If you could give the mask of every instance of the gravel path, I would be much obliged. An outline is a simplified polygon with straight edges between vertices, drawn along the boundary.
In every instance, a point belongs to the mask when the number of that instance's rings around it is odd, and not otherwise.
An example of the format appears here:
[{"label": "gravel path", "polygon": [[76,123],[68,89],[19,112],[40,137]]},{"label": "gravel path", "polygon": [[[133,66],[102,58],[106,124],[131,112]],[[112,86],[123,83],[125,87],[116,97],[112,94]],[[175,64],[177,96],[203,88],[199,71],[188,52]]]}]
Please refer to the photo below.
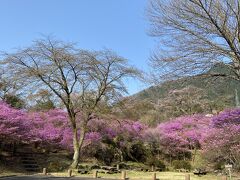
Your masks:
[{"label": "gravel path", "polygon": [[[92,178],[76,177],[60,177],[44,176],[11,176],[9,177],[0,177],[0,180],[62,180],[66,179],[73,180],[97,180]],[[101,180],[118,180],[116,179],[102,179],[101,177]]]}]

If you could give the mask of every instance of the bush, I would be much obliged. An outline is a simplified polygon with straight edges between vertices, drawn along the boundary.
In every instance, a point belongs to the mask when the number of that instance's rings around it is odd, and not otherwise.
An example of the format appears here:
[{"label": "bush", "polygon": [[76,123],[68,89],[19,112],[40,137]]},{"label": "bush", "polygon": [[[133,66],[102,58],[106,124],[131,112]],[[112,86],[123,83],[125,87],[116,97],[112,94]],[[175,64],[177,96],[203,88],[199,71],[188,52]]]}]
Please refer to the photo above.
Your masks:
[{"label": "bush", "polygon": [[174,160],[172,163],[173,168],[176,169],[182,169],[191,170],[191,165],[188,161],[180,160]]},{"label": "bush", "polygon": [[90,168],[91,170],[96,169],[100,169],[100,166],[96,164],[94,166],[93,164]]},{"label": "bush", "polygon": [[62,164],[58,162],[50,162],[47,168],[49,172],[56,172],[63,171],[66,167]]},{"label": "bush", "polygon": [[130,151],[131,157],[132,155],[133,159],[130,158],[130,160],[140,162],[144,162],[146,158],[146,149],[142,142],[137,142],[133,144],[132,145]]},{"label": "bush", "polygon": [[150,166],[154,166],[161,169],[161,170],[165,170],[166,169],[166,165],[164,164],[165,163],[159,160],[154,157],[151,157],[147,159],[146,164]]},{"label": "bush", "polygon": [[166,168],[165,164],[161,161],[160,160],[156,160],[155,166],[161,169],[161,170],[165,170]]},{"label": "bush", "polygon": [[129,169],[129,165],[123,162],[122,162],[118,164],[120,169]]},{"label": "bush", "polygon": [[223,170],[224,168],[224,164],[226,163],[222,162],[217,162],[215,163],[214,164],[213,169],[216,170]]},{"label": "bush", "polygon": [[114,158],[114,156],[115,152],[113,148],[109,147],[105,147],[107,148],[97,150],[96,154],[94,155],[97,160],[104,163],[105,165],[109,165],[113,162]]}]

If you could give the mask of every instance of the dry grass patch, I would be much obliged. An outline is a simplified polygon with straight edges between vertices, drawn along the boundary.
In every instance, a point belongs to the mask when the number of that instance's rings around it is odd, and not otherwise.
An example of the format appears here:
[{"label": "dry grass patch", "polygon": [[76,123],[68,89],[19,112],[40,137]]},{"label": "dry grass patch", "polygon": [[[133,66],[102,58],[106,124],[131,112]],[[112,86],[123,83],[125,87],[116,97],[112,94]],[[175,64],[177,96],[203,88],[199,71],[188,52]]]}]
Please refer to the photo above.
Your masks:
[{"label": "dry grass patch", "polygon": [[[157,172],[157,178],[161,180],[185,180],[185,174],[187,173],[169,172]],[[152,180],[153,173],[149,172],[128,171],[127,171],[127,177],[134,180]],[[220,176],[210,175],[212,174],[201,176],[197,176],[191,173],[190,174],[191,180],[221,180],[221,178]],[[98,176],[102,178],[111,179],[119,179],[121,178],[121,174],[120,173],[116,174],[110,174],[98,173]],[[51,175],[56,176],[67,177],[67,173],[66,172],[64,173],[51,173]],[[73,173],[74,176],[79,177],[92,177],[92,174],[80,175],[82,174]],[[235,180],[238,178],[233,178],[233,180]]]}]

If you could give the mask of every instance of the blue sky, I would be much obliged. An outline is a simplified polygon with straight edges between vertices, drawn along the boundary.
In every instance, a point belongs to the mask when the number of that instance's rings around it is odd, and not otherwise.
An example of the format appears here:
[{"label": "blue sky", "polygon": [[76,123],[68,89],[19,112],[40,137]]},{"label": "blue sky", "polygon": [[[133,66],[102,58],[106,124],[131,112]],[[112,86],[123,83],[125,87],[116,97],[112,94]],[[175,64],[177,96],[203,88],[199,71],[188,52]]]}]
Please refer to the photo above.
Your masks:
[{"label": "blue sky", "polygon": [[[128,59],[130,63],[136,66],[142,70],[148,71],[147,63],[150,53],[154,46],[153,39],[147,35],[148,25],[147,19],[145,15],[145,11],[147,0],[0,0],[0,50],[13,52],[15,48],[29,46],[33,40],[45,35],[54,35],[56,38],[67,41],[77,42],[79,46],[84,49],[97,50],[104,48],[112,49],[120,55]],[[147,86],[142,83],[128,80],[127,83],[130,95],[135,93]]]}]

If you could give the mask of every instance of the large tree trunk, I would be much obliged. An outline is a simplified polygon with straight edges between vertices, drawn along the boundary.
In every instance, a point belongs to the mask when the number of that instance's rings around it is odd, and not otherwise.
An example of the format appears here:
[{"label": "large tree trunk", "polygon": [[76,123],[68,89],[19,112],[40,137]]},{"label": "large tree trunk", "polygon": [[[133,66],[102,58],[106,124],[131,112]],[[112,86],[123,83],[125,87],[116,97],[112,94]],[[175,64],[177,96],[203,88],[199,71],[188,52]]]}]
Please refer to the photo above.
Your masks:
[{"label": "large tree trunk", "polygon": [[85,128],[83,128],[85,127],[81,128],[80,137],[78,138],[77,130],[76,127],[73,131],[73,148],[74,150],[73,161],[70,167],[70,168],[75,169],[77,168],[79,162],[80,156],[80,151],[84,140],[85,134]]},{"label": "large tree trunk", "polygon": [[78,165],[80,157],[80,155],[81,147],[82,147],[85,136],[86,129],[88,120],[90,115],[88,115],[86,119],[87,120],[82,119],[82,123],[79,123],[80,129],[80,134],[78,134],[78,130],[76,122],[76,116],[69,116],[71,120],[72,124],[73,138],[73,151],[74,149],[73,161],[71,165],[70,166],[71,169],[76,169]]},{"label": "large tree trunk", "polygon": [[74,151],[73,161],[70,167],[72,169],[76,169],[78,165],[79,161],[80,153],[80,151],[78,147],[76,147],[76,149]]},{"label": "large tree trunk", "polygon": [[73,161],[70,167],[74,169],[77,167],[79,161],[80,151],[80,147],[78,141],[77,128],[74,128],[73,131],[73,151],[74,149]]}]

